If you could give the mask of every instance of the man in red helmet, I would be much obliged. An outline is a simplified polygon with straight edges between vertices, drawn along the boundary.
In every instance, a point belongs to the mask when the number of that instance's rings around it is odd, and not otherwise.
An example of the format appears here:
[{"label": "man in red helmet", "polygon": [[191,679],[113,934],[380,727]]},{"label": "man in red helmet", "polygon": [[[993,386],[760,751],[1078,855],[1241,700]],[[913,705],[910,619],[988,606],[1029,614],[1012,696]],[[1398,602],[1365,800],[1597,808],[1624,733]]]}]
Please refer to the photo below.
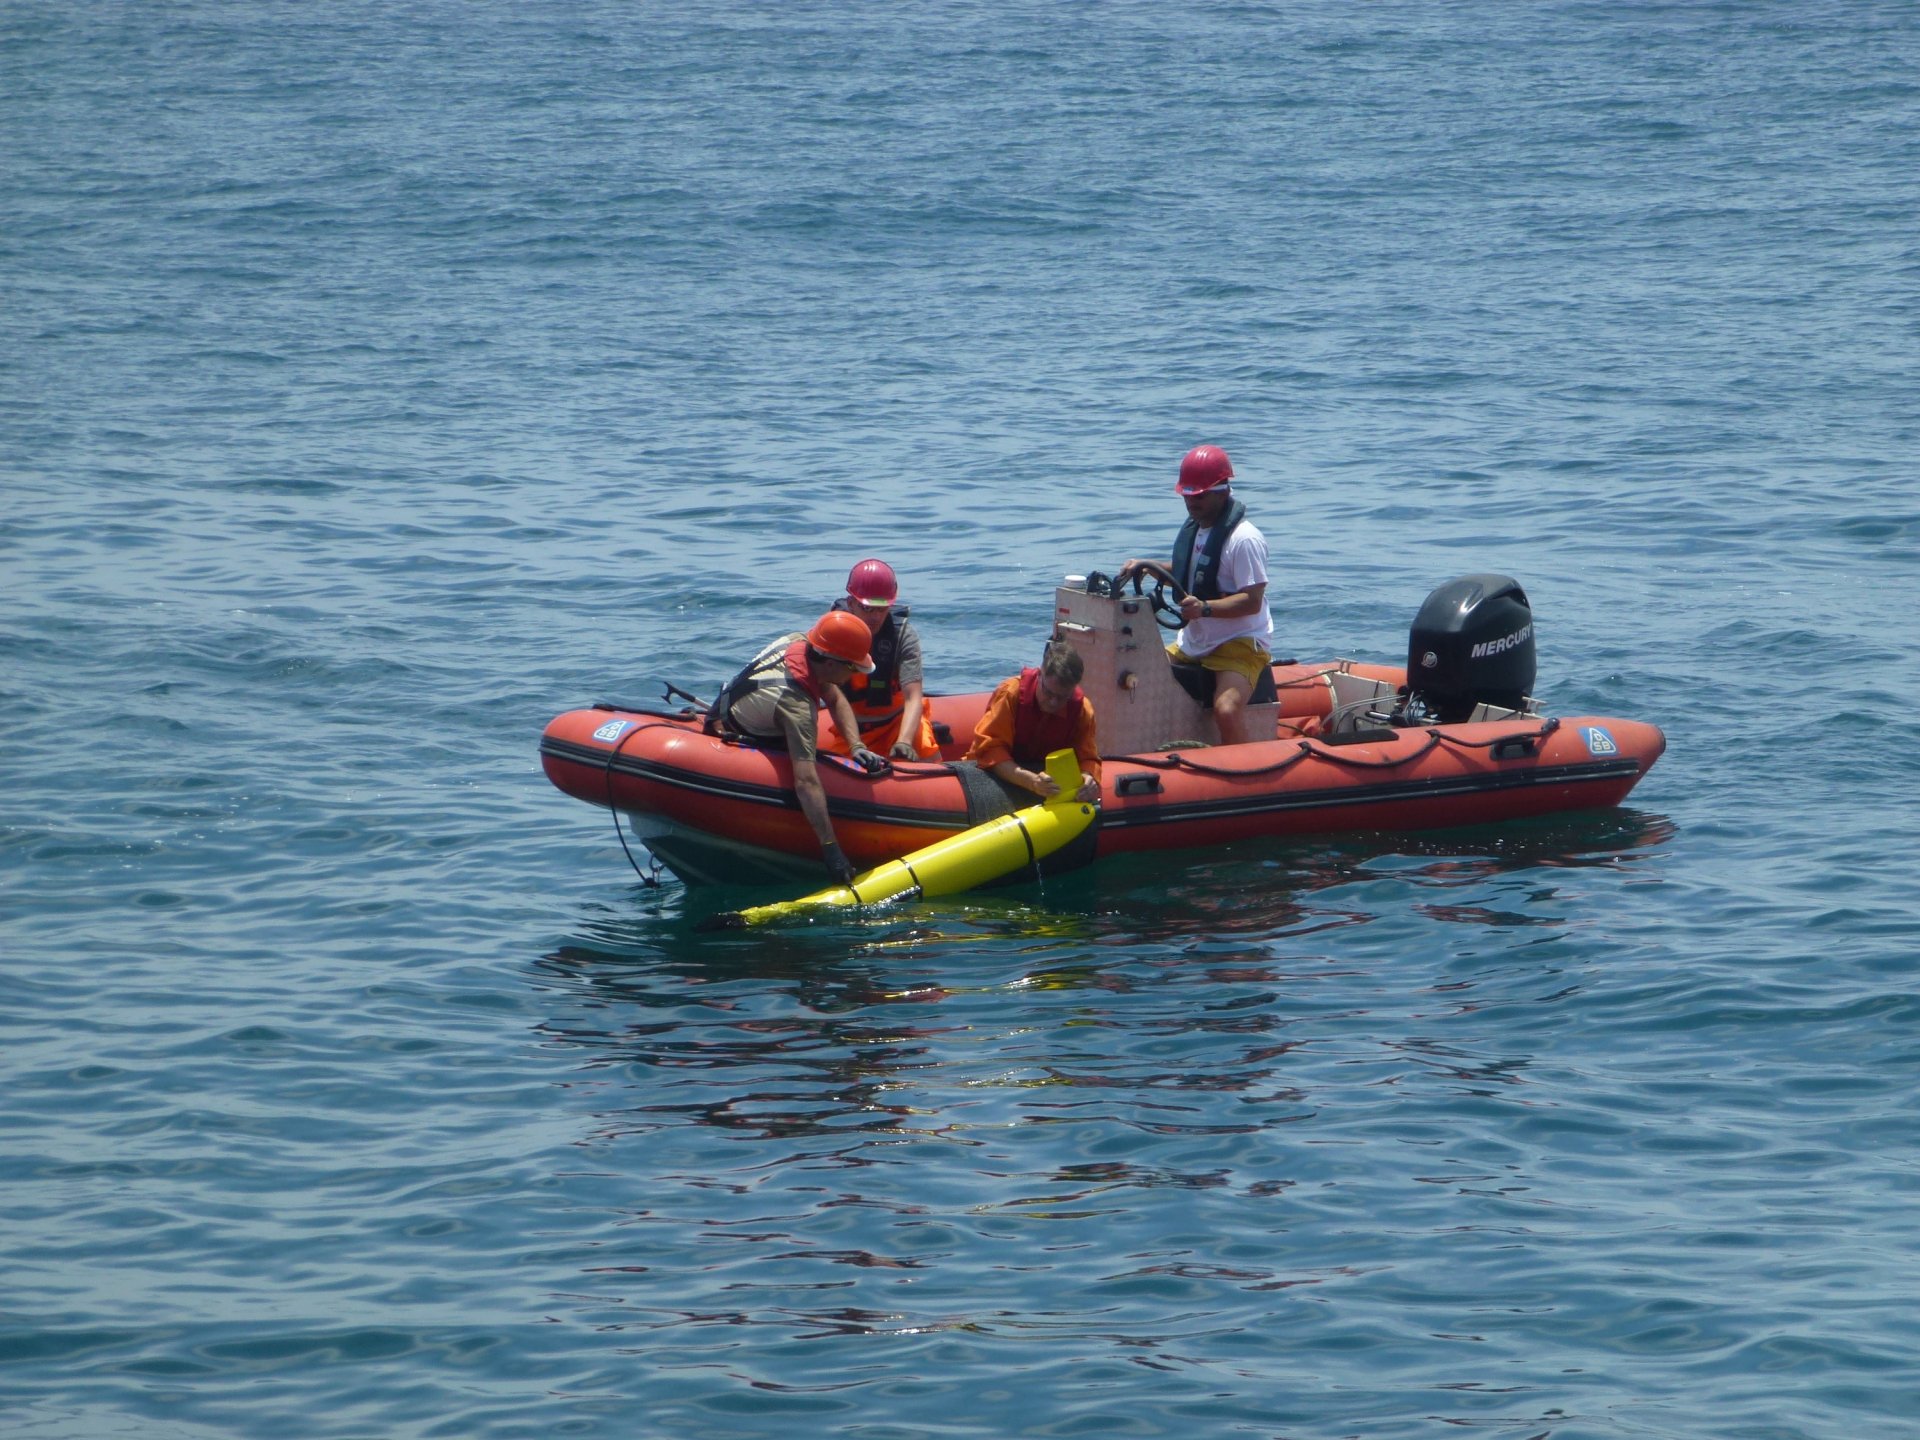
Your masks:
[{"label": "man in red helmet", "polygon": [[[817,767],[817,709],[824,704],[845,733],[857,733],[857,724],[843,688],[854,675],[872,672],[870,632],[862,619],[834,609],[825,614],[804,634],[787,634],[767,645],[723,688],[707,714],[707,730],[712,733],[789,753],[796,799],[820,843],[824,862],[837,883],[847,884],[856,873],[837,843]],[[862,744],[851,755],[870,770],[880,768],[885,762]]]},{"label": "man in red helmet", "polygon": [[848,575],[846,596],[834,603],[834,609],[858,616],[871,631],[873,668],[870,674],[855,675],[845,689],[859,730],[851,735],[841,730],[837,718],[831,732],[821,739],[822,751],[850,754],[854,742],[897,759],[938,758],[938,747],[924,693],[921,644],[908,619],[908,607],[897,603],[899,585],[894,571],[885,561],[869,558],[856,563]]},{"label": "man in red helmet", "polygon": [[1176,538],[1171,567],[1145,559],[1130,559],[1116,574],[1117,583],[1144,571],[1171,580],[1188,592],[1180,607],[1185,624],[1168,651],[1175,664],[1197,663],[1214,674],[1213,713],[1224,745],[1249,741],[1244,710],[1258,680],[1270,664],[1272,622],[1265,600],[1268,551],[1263,535],[1245,516],[1245,507],[1231,495],[1233,467],[1224,449],[1207,443],[1190,450],[1182,460],[1175,489],[1184,499],[1189,517]]}]

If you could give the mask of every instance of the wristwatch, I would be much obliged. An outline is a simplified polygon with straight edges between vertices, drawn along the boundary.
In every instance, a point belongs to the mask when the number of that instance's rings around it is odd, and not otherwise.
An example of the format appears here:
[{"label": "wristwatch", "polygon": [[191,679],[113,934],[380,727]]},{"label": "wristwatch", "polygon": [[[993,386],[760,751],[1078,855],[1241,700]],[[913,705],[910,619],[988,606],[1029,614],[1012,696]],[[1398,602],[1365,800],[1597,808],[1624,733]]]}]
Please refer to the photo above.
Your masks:
[{"label": "wristwatch", "polygon": [[1213,613],[1212,605],[1210,601],[1203,601],[1201,609],[1201,613],[1203,617],[1211,618]]}]

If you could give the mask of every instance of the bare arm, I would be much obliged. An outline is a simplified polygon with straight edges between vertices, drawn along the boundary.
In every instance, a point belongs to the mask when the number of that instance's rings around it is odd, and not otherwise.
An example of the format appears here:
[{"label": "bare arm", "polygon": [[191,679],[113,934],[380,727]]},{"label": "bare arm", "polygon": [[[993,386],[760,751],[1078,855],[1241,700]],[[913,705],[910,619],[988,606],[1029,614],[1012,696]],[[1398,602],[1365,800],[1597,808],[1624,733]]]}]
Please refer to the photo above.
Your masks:
[{"label": "bare arm", "polygon": [[816,763],[796,756],[792,763],[795,794],[803,814],[807,819],[823,849],[828,846],[837,843]]},{"label": "bare arm", "polygon": [[837,685],[828,684],[823,686],[824,702],[839,732],[847,741],[850,748],[858,748],[862,744],[858,722],[845,691]]},{"label": "bare arm", "polygon": [[[811,723],[804,727],[792,716],[783,710],[779,715],[779,721],[787,742],[790,757],[795,795],[802,811],[823,849],[837,843],[813,751],[814,743]],[[840,703],[847,704],[843,695]]]},{"label": "bare arm", "polygon": [[1262,603],[1267,584],[1263,582],[1206,603],[1191,595],[1181,602],[1182,617],[1189,622],[1208,613],[1214,618],[1235,618],[1257,613]]},{"label": "bare arm", "polygon": [[903,705],[902,718],[899,732],[900,743],[912,748],[919,734],[924,703],[924,688],[920,681],[907,681],[902,684]]}]

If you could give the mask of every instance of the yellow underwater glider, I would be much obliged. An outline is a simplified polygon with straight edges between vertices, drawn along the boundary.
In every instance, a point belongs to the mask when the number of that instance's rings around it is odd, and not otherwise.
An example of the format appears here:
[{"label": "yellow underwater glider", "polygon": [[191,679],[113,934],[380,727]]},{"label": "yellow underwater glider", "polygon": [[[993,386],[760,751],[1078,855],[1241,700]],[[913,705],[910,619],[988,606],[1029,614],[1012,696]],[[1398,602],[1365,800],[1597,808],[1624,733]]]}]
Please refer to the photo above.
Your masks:
[{"label": "yellow underwater glider", "polygon": [[1082,771],[1071,749],[1049,753],[1044,767],[1059,789],[1055,796],[1044,802],[992,820],[856,876],[850,885],[832,887],[796,900],[769,904],[713,916],[701,928],[742,928],[810,914],[817,911],[856,908],[910,895],[929,897],[957,894],[990,882],[1055,853],[1079,836],[1094,819],[1095,806],[1074,798],[1082,783]]}]

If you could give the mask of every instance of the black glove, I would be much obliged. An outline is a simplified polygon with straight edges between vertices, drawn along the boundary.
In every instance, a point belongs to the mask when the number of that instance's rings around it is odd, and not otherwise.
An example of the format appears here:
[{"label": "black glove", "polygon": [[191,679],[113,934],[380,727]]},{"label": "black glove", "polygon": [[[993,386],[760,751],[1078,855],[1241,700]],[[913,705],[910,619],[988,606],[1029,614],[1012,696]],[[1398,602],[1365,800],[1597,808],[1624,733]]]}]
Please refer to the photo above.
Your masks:
[{"label": "black glove", "polygon": [[873,751],[860,744],[851,748],[851,758],[870,774],[879,772],[887,767],[887,761]]},{"label": "black glove", "polygon": [[899,740],[891,748],[890,757],[896,759],[914,760],[918,758],[917,750],[911,742],[904,740]]},{"label": "black glove", "polygon": [[822,847],[822,856],[828,871],[837,884],[844,886],[851,885],[856,872],[838,844],[834,842],[829,842]]}]

